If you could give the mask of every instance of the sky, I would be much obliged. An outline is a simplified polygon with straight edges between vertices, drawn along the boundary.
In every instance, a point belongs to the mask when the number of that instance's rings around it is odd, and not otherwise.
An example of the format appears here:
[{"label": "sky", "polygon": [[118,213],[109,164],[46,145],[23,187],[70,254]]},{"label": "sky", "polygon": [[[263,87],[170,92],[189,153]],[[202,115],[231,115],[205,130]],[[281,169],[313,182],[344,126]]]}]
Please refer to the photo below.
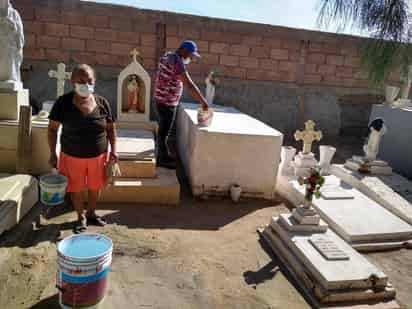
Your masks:
[{"label": "sky", "polygon": [[[319,0],[218,0],[208,0],[204,1],[194,0],[190,1],[178,0],[87,0],[94,2],[118,4],[138,7],[142,8],[159,10],[213,17],[261,23],[314,30],[334,32],[337,29],[333,27],[326,29],[318,29],[316,21],[317,21]],[[347,28],[343,33],[354,34],[360,34]]]}]

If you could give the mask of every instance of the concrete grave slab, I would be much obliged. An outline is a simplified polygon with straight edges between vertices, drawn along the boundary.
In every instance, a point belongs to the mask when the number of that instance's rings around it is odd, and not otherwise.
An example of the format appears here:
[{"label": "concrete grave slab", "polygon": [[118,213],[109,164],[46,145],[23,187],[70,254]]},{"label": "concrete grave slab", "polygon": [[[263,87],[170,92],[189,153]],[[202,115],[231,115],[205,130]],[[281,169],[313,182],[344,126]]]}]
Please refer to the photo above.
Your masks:
[{"label": "concrete grave slab", "polygon": [[412,225],[412,182],[398,174],[394,173],[391,175],[367,175],[356,172],[346,168],[342,165],[332,165],[331,169],[331,173],[360,191],[367,196],[387,209],[400,218]]},{"label": "concrete grave slab", "polygon": [[162,168],[157,168],[157,174],[155,178],[124,178],[116,179],[113,185],[108,185],[102,192],[99,201],[105,203],[111,203],[115,202],[120,203],[141,203],[156,204],[175,205],[179,204],[180,198],[180,186],[174,170],[170,170]]},{"label": "concrete grave slab", "polygon": [[117,128],[117,151],[119,155],[119,164],[122,175],[121,178],[138,178],[142,177],[147,178],[154,178],[156,174],[155,141],[154,137],[154,133],[152,130],[140,129]]},{"label": "concrete grave slab", "polygon": [[149,130],[135,129],[131,129],[117,128],[117,151],[120,159],[131,160],[146,160],[151,159],[155,157],[155,146],[154,133]]},{"label": "concrete grave slab", "polygon": [[17,224],[38,201],[39,192],[38,191],[38,181],[33,177],[29,175],[20,175],[0,174],[0,234],[10,229]]},{"label": "concrete grave slab", "polygon": [[[348,200],[343,199],[329,200],[322,198],[313,200],[313,206],[318,212],[322,219],[338,234],[346,241],[353,246],[362,245],[361,248],[366,249],[365,244],[369,244],[371,248],[379,249],[379,243],[403,243],[412,240],[412,226],[396,216],[386,209],[356,189],[343,182],[335,176],[325,176],[325,186],[337,185],[355,198]],[[278,193],[286,198],[297,206],[303,204],[304,200],[304,187],[299,185],[295,177],[288,177],[280,176],[277,183]]]},{"label": "concrete grave slab", "polygon": [[[272,218],[270,225],[260,232],[263,237],[286,268],[314,308],[400,308],[395,299],[395,292],[388,280],[387,276],[351,247],[331,230],[321,233],[311,233],[293,232],[285,230],[278,218]],[[321,237],[325,238],[345,254],[347,259],[343,260],[328,260],[309,242],[316,237]]]},{"label": "concrete grave slab", "polygon": [[178,149],[182,162],[191,185],[192,191],[195,196],[204,195],[227,195],[232,184],[239,184],[242,188],[242,195],[270,199],[274,198],[277,171],[280,160],[280,151],[283,137],[282,133],[253,118],[230,107],[214,107],[214,114],[211,126],[207,127],[198,127],[197,122],[197,112],[200,105],[184,103],[180,108],[177,121],[178,131]]}]

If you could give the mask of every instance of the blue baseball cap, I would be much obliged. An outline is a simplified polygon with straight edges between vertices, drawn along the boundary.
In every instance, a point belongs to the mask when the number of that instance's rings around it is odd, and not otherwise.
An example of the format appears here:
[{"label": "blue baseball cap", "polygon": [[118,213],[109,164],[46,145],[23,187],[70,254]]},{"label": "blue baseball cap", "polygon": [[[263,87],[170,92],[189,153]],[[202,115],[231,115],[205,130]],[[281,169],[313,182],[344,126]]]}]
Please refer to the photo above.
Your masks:
[{"label": "blue baseball cap", "polygon": [[180,49],[184,49],[188,50],[191,54],[197,57],[200,57],[200,53],[199,55],[197,45],[194,41],[188,40],[186,40],[182,42],[179,48]]}]

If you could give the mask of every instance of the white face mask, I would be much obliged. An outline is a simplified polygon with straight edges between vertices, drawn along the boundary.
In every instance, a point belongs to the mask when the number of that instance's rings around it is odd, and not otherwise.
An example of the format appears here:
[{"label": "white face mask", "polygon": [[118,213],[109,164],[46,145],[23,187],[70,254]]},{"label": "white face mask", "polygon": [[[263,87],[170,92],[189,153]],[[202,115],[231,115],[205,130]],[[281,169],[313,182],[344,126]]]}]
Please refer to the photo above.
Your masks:
[{"label": "white face mask", "polygon": [[74,89],[77,94],[82,97],[86,98],[90,96],[90,95],[94,93],[94,85],[86,84],[75,83],[75,85]]},{"label": "white face mask", "polygon": [[184,64],[186,65],[190,64],[191,60],[191,59],[189,56],[188,58],[184,58],[183,61]]}]

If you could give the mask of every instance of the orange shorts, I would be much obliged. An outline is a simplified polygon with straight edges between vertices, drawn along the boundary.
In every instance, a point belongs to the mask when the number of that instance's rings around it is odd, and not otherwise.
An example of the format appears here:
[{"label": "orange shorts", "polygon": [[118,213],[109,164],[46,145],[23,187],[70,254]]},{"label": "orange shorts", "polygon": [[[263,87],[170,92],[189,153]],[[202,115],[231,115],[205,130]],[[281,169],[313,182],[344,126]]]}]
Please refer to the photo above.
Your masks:
[{"label": "orange shorts", "polygon": [[82,192],[86,187],[91,190],[98,191],[107,185],[106,164],[108,161],[108,153],[104,153],[96,157],[88,158],[84,158],[74,157],[61,152],[59,159],[59,172],[68,178],[68,183],[67,192]]}]

